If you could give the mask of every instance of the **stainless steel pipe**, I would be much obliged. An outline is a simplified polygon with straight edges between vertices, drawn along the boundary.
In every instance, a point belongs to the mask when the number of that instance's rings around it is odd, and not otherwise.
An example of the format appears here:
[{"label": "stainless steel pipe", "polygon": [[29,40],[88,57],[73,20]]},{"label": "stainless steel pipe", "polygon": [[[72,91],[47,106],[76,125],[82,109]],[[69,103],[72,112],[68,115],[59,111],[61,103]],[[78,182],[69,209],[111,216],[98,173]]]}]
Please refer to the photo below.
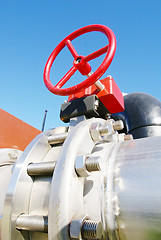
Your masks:
[{"label": "stainless steel pipe", "polygon": [[115,146],[108,161],[109,162],[107,182],[106,196],[107,202],[106,200],[107,213],[106,217],[109,234],[109,239],[130,240],[157,240],[161,239],[161,137],[155,137],[120,143],[120,146]]},{"label": "stainless steel pipe", "polygon": [[[111,135],[116,135],[116,137],[111,137],[111,142],[107,142],[105,138],[94,139],[91,135],[91,126],[94,122],[96,126],[108,124],[106,120],[98,119],[90,119],[81,122],[70,130],[63,145],[50,145],[49,136],[54,135],[52,131],[43,134],[29,145],[13,168],[7,166],[10,179],[6,180],[5,175],[1,171],[1,180],[6,181],[5,189],[1,188],[1,193],[4,195],[1,202],[1,219],[0,228],[1,232],[0,239],[5,240],[23,240],[24,233],[27,239],[37,240],[38,239],[70,240],[69,227],[72,221],[84,219],[102,223],[102,228],[103,239],[116,240],[157,240],[161,239],[161,144],[161,136],[128,141],[119,140],[117,132],[111,131]],[[77,159],[84,159],[88,160],[85,162],[89,175],[81,175],[77,174],[75,164]],[[75,238],[81,234],[81,230],[76,227],[71,231]],[[58,132],[55,143],[61,142],[64,137]],[[95,128],[94,131],[99,133],[99,128]],[[81,169],[84,170],[84,164]]]}]

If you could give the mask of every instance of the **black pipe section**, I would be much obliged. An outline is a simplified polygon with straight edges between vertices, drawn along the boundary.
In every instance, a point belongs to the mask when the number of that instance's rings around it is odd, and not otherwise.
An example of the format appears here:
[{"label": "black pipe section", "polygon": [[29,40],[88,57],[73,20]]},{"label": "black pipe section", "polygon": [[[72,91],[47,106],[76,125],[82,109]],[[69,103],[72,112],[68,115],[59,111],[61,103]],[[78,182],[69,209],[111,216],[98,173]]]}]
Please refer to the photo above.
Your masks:
[{"label": "black pipe section", "polygon": [[161,136],[161,103],[159,100],[152,96],[148,94],[144,93],[132,93],[124,96],[125,107],[125,111],[124,111],[120,113],[114,114],[112,116],[115,120],[119,120],[119,119],[123,120],[125,126],[123,130],[120,132],[123,132],[127,134],[132,134],[134,139],[141,138],[156,136]]}]

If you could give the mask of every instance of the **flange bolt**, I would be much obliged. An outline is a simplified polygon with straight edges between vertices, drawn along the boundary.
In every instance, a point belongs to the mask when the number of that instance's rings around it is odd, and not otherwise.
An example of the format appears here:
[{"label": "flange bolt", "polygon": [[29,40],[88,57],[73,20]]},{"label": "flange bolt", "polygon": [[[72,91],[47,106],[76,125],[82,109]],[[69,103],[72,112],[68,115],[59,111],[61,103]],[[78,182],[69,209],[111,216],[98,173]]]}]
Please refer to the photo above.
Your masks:
[{"label": "flange bolt", "polygon": [[98,171],[102,170],[101,169],[100,161],[101,161],[100,157],[87,157],[85,162],[86,168],[88,172]]},{"label": "flange bolt", "polygon": [[113,127],[115,131],[122,130],[124,128],[124,124],[122,120],[118,120],[113,122]]},{"label": "flange bolt", "polygon": [[128,134],[124,136],[124,141],[134,140],[133,139],[133,138],[132,134]]},{"label": "flange bolt", "polygon": [[102,237],[102,224],[101,222],[97,222],[89,220],[85,220],[82,226],[82,237],[85,239],[92,239],[90,240],[101,239]]}]

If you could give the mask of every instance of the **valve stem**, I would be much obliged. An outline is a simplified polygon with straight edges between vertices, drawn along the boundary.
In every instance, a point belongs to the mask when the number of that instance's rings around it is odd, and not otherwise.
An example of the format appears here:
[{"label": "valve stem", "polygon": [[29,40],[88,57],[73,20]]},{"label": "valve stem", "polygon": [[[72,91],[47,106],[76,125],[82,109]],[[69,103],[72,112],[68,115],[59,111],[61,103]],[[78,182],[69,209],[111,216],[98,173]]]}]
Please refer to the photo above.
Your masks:
[{"label": "valve stem", "polygon": [[[100,92],[101,91],[105,88],[105,87],[98,79],[94,84]],[[93,73],[94,72],[90,72],[87,76],[88,77],[90,77]]]}]

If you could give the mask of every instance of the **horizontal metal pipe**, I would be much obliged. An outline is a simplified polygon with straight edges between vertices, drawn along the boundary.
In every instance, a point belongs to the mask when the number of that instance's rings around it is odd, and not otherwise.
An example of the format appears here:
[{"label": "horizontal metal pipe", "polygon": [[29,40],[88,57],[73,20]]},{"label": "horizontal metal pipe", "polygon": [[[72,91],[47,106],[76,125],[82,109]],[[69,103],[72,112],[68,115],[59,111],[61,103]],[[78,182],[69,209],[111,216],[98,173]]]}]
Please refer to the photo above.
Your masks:
[{"label": "horizontal metal pipe", "polygon": [[55,144],[59,144],[64,142],[68,135],[68,132],[66,132],[64,133],[58,134],[49,136],[48,139],[49,144],[54,145]]},{"label": "horizontal metal pipe", "polygon": [[[106,216],[109,235],[114,236],[111,234],[117,233],[119,240],[148,240],[161,239],[161,186],[161,136],[159,137],[155,137],[138,139],[134,141],[129,141],[123,142],[113,148],[110,157],[108,160],[108,171],[106,175],[108,179],[106,193],[106,198],[107,214]],[[108,239],[114,239],[113,237]]]},{"label": "horizontal metal pipe", "polygon": [[57,162],[41,162],[39,163],[30,163],[28,166],[27,171],[28,175],[33,176],[52,176],[52,174],[53,174],[56,163]]},{"label": "horizontal metal pipe", "polygon": [[19,216],[16,221],[16,228],[19,230],[29,231],[42,232],[47,233],[48,231],[48,217],[46,216],[29,215],[28,215],[23,214]]}]

